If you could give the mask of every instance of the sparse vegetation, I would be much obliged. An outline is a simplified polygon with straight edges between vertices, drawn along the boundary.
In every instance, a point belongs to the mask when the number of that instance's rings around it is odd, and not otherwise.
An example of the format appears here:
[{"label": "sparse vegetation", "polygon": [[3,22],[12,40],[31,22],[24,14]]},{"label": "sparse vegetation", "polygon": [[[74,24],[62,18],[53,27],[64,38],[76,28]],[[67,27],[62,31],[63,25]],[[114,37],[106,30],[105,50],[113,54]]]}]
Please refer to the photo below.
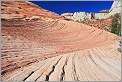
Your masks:
[{"label": "sparse vegetation", "polygon": [[119,41],[119,44],[120,48],[118,48],[118,51],[121,52],[121,41]]},{"label": "sparse vegetation", "polygon": [[121,18],[120,14],[116,13],[118,14],[115,14],[112,20],[112,23],[108,31],[109,31],[119,36],[121,36]]},{"label": "sparse vegetation", "polygon": [[121,52],[121,48],[118,48],[118,51]]}]

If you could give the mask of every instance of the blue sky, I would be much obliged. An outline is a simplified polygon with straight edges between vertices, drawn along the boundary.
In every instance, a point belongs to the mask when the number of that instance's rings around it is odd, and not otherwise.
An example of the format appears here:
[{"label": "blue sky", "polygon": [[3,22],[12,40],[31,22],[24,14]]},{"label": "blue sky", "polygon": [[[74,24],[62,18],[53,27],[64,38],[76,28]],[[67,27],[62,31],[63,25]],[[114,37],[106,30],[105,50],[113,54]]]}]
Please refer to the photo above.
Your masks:
[{"label": "blue sky", "polygon": [[99,12],[100,10],[109,9],[110,9],[113,2],[114,1],[30,1],[33,2],[35,4],[36,4],[41,7],[48,10],[52,11],[58,14],[61,14],[67,12],[77,12],[81,11],[90,12]]}]

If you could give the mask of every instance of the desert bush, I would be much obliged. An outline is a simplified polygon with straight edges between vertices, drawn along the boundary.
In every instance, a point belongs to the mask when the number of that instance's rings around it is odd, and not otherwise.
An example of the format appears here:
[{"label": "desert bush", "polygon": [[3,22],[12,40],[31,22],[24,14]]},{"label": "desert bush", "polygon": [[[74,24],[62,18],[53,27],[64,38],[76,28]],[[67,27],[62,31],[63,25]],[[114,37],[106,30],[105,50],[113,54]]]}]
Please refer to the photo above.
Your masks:
[{"label": "desert bush", "polygon": [[120,52],[121,52],[121,48],[116,49]]},{"label": "desert bush", "polygon": [[120,14],[116,13],[118,14],[115,14],[112,20],[112,23],[110,27],[109,31],[119,36],[121,36],[121,18]]}]

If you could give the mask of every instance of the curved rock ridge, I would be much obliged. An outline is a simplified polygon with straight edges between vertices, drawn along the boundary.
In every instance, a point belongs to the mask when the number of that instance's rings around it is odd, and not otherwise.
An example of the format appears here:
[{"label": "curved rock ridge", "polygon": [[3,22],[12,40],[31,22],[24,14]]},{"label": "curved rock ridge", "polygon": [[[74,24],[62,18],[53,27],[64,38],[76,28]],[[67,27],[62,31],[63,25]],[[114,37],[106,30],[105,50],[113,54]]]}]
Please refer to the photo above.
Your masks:
[{"label": "curved rock ridge", "polygon": [[[121,54],[118,50],[119,46],[120,37],[104,30],[102,30],[80,23],[72,21],[62,20],[63,19],[56,15],[53,16],[52,15],[50,11],[49,10],[50,15],[44,14],[40,16],[42,16],[41,20],[35,21],[31,21],[9,20],[11,21],[2,20],[1,25],[2,23],[1,34],[1,42],[2,46],[1,51],[1,57],[2,81],[119,81],[121,78]],[[33,15],[30,17],[35,16],[34,18],[38,18],[37,15]],[[37,6],[33,6],[38,10]],[[7,7],[10,3],[9,1],[8,3]],[[48,16],[52,16],[53,17],[51,18]],[[10,9],[12,8],[14,7],[10,7]],[[10,16],[10,18],[14,18],[12,17]]]},{"label": "curved rock ridge", "polygon": [[46,18],[44,17],[48,18],[46,17],[51,18],[62,19],[64,18],[59,15],[55,13],[44,9],[30,2],[26,1],[27,2],[23,1],[2,1],[1,4],[2,7],[1,8],[2,13],[1,14],[2,19],[24,19],[22,20],[26,19],[39,18],[43,18],[41,17]]},{"label": "curved rock ridge", "polygon": [[[104,48],[104,46],[110,45],[114,44],[120,40],[120,37],[105,31],[79,23],[71,21],[61,20],[55,20],[49,19],[51,20],[34,21],[36,22],[31,21],[27,21],[22,22],[16,21],[9,22],[11,21],[4,21],[2,25],[2,51],[1,49],[2,55],[2,78],[4,81],[11,80],[9,81],[14,81],[35,80],[39,79],[44,81],[45,77],[52,81],[53,80],[57,81],[62,80],[64,80],[64,70],[65,72],[66,77],[65,81],[69,79],[67,78],[70,77],[69,80],[78,80],[89,80],[105,80],[104,78],[106,78],[106,80],[118,80],[120,79],[120,63],[121,61],[116,58],[120,58],[120,52],[117,51],[117,47],[113,46],[109,47],[111,51],[109,53],[109,49]],[[46,73],[46,70],[48,66],[49,68],[50,64],[45,64],[43,68],[39,67],[35,67],[39,65],[32,65],[42,61],[46,61],[45,59],[49,60],[48,59],[53,57],[64,56],[64,54],[69,54],[68,56],[72,54],[76,55],[76,60],[71,60],[68,62],[76,62],[76,67],[75,69],[71,67],[73,72],[73,76],[71,76],[66,75],[68,71],[69,68],[63,68],[66,66],[70,67],[70,64],[65,64],[67,63],[66,62],[65,56],[62,60],[59,61],[62,62],[54,69],[55,68],[50,67]],[[100,76],[95,76],[92,70],[94,67],[95,63],[93,64],[93,68],[87,68],[89,70],[85,71],[86,67],[82,66],[81,62],[87,67],[87,63],[85,59],[82,60],[82,55],[84,55],[82,51],[86,51],[88,48],[91,52],[85,53],[86,56],[91,53],[93,57],[95,56],[94,60],[99,64],[95,66],[98,66],[98,71],[100,72]],[[83,69],[83,76],[86,76],[88,71],[92,72],[90,76],[88,77],[89,79],[82,78],[80,75],[75,78],[75,75],[80,73],[81,75],[82,73],[82,72],[78,72],[82,67],[84,70]],[[99,49],[101,51],[92,52],[93,48],[94,49],[101,48],[102,45],[105,50],[102,51]],[[32,66],[32,68],[28,68],[27,72],[23,71],[29,66]],[[113,60],[116,64],[118,62],[119,64],[117,64],[119,67],[116,67],[116,65],[114,65]],[[90,58],[88,62],[93,61],[90,57],[91,56],[87,56]],[[56,62],[54,63],[48,62],[52,64],[58,64]],[[81,65],[81,67],[77,67],[79,64]],[[108,74],[103,74],[105,73],[106,70]],[[103,76],[105,75],[108,77],[100,77]],[[104,65],[99,67],[100,64]],[[110,66],[112,71],[109,70]],[[101,57],[102,54],[105,57]],[[74,64],[71,64],[72,66],[74,67]],[[114,73],[118,73],[115,76]],[[109,58],[108,56],[113,56]],[[44,69],[45,69],[45,71],[41,71]],[[40,76],[41,74],[42,72],[42,77]],[[14,76],[10,75],[12,74],[16,76]],[[31,77],[31,74],[35,74],[33,75]],[[81,59],[78,58],[81,56]],[[58,66],[61,66],[60,69]],[[111,63],[109,64],[111,65],[107,64],[107,63]],[[106,64],[105,61],[107,62]],[[116,68],[118,69],[113,69]],[[46,76],[45,73],[47,74]],[[112,73],[113,75],[110,74]]]},{"label": "curved rock ridge", "polygon": [[[82,50],[77,51],[69,53],[54,57],[46,59],[47,60],[40,61],[33,64],[27,67],[23,68],[20,69],[15,71],[8,75],[6,75],[7,79],[5,77],[6,81],[120,81],[121,71],[120,53],[116,50],[115,45],[111,44],[112,45],[97,47],[97,48]],[[112,46],[112,50],[111,48]],[[114,54],[115,53],[117,54]]]}]

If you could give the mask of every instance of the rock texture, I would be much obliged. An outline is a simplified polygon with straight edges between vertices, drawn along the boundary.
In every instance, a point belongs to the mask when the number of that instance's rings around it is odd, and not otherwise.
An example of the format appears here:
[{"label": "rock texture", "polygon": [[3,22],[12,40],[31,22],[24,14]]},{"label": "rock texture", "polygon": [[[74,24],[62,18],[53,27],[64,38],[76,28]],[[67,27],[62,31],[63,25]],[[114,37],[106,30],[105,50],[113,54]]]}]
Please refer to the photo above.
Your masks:
[{"label": "rock texture", "polygon": [[30,2],[18,1],[2,1],[1,4],[2,5],[1,10],[2,11],[1,15],[2,19],[21,19],[26,20],[27,19],[28,20],[34,18],[32,19],[37,18],[45,18],[46,17],[51,18],[55,19],[54,18],[58,19],[62,19],[64,18],[59,15],[53,12],[51,12],[40,7]]},{"label": "rock texture", "polygon": [[114,1],[112,6],[110,10],[108,11],[111,12],[116,13],[120,13],[121,9],[121,1]]},{"label": "rock texture", "polygon": [[89,20],[86,20],[81,23],[83,23],[87,25],[101,29],[106,30],[108,30],[111,25],[112,18],[109,18],[105,19],[101,19],[97,20],[93,19]]},{"label": "rock texture", "polygon": [[62,16],[66,18],[67,19],[71,19],[75,21],[81,22],[85,20],[94,19],[104,19],[102,18],[108,14],[109,13],[99,13],[85,12],[77,12],[73,13],[68,13],[70,14],[74,14],[72,15],[66,15],[65,13],[60,16]]},{"label": "rock texture", "polygon": [[[92,12],[75,12],[75,13],[71,13],[71,14],[74,14],[69,16],[65,15],[65,13],[61,15],[64,16],[65,18],[74,20],[74,21],[77,21],[80,22],[86,20],[86,19],[106,19],[106,18],[109,18],[111,15],[114,15],[115,13],[120,13],[121,12],[121,2],[120,1],[114,1],[113,4],[108,12],[108,10],[103,10],[97,13],[92,13]],[[70,14],[70,13],[69,14]]]},{"label": "rock texture", "polygon": [[121,13],[121,1],[114,1],[114,2],[109,11],[109,15],[108,13],[104,18],[109,18],[109,17],[114,15],[116,13]]},{"label": "rock texture", "polygon": [[[57,15],[55,15],[50,18],[50,16],[53,13],[49,11],[48,14],[50,15],[44,14],[41,19],[42,20],[36,21],[28,21],[12,20],[8,21],[6,20],[2,20],[1,39],[2,37],[1,45],[2,43],[1,55],[2,81],[119,81],[121,78],[121,55],[119,51],[117,49],[119,46],[118,41],[119,43],[120,37],[108,32],[92,27],[86,25],[78,22],[64,20],[57,18]],[[11,10],[14,10],[12,6]],[[36,15],[31,15],[34,16]]]}]

